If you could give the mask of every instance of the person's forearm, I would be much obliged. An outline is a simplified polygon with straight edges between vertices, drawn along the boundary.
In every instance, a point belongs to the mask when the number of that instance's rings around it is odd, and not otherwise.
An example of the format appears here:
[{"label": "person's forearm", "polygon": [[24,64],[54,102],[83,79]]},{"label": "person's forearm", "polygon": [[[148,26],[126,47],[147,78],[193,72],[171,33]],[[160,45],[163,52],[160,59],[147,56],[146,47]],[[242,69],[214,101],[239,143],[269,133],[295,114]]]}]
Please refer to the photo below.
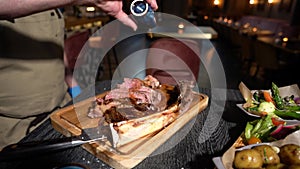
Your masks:
[{"label": "person's forearm", "polygon": [[[70,5],[92,5],[100,8],[108,14],[116,18],[126,25],[133,28],[135,31],[137,28],[137,26],[132,19],[129,18],[127,14],[122,11],[122,0],[0,0],[0,20],[7,19],[12,19],[23,16],[47,10]],[[158,7],[156,1],[157,0],[146,0],[155,11]]]},{"label": "person's forearm", "polygon": [[38,12],[60,7],[64,6],[77,4],[77,0],[0,0],[0,19],[10,19],[19,17],[24,16]]}]

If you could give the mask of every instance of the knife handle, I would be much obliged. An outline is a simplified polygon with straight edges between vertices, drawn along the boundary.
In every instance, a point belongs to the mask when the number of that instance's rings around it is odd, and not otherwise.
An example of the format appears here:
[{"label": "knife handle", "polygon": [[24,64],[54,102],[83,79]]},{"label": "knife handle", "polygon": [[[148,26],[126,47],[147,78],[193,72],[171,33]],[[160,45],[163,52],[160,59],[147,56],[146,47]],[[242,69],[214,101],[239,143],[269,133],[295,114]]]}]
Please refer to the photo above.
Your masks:
[{"label": "knife handle", "polygon": [[9,145],[4,148],[3,149],[0,153],[0,161],[3,161],[14,160],[18,158],[23,158],[35,156],[51,152],[69,148],[81,145],[81,144],[85,142],[81,140],[77,137],[66,137],[62,138],[54,139],[49,140],[37,141],[22,143],[18,143]]}]

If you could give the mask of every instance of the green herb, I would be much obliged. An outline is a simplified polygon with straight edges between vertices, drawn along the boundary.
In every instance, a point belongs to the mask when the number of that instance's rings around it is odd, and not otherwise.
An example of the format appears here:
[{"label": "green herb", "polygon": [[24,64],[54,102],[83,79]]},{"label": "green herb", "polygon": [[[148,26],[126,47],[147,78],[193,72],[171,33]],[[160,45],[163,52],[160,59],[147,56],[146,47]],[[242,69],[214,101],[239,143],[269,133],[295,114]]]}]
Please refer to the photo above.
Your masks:
[{"label": "green herb", "polygon": [[265,163],[268,163],[268,159],[266,149],[265,147],[263,150],[263,152],[264,158],[263,156]]}]

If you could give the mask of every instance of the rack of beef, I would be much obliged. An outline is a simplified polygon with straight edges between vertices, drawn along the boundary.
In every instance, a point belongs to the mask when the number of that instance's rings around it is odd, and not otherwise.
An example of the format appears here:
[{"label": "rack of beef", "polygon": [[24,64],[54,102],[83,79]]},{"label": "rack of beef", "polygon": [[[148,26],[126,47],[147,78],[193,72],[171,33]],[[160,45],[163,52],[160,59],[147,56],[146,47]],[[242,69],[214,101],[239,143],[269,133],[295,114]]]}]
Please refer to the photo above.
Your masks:
[{"label": "rack of beef", "polygon": [[144,117],[167,109],[175,105],[179,105],[181,100],[180,97],[180,90],[178,86],[174,86],[166,84],[160,84],[157,79],[151,76],[147,76],[144,80],[134,78],[134,79],[125,78],[123,83],[118,85],[117,87],[106,94],[102,98],[97,98],[95,104],[91,107],[89,111],[88,116],[92,118],[104,117],[107,123],[116,123],[122,121],[134,119]]}]

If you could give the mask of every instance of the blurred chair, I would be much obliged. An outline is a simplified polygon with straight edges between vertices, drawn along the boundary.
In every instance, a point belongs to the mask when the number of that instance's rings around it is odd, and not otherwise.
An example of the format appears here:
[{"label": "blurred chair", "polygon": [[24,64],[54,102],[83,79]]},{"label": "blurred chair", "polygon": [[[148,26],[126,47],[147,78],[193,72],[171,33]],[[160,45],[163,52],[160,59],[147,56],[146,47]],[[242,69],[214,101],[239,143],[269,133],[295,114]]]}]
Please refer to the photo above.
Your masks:
[{"label": "blurred chair", "polygon": [[[243,71],[251,71],[252,65],[253,65],[254,57],[254,42],[256,41],[247,36],[240,35],[239,37],[241,42],[241,53],[242,67]],[[252,74],[251,72],[250,74]]]},{"label": "blurred chair", "polygon": [[278,53],[275,48],[268,44],[262,43],[264,42],[257,41],[254,45],[254,61],[257,65],[257,67],[255,75],[256,78],[261,78],[266,81],[275,80],[275,79],[277,76],[276,72],[279,71],[279,70],[281,67],[280,63],[278,59]]},{"label": "blurred chair", "polygon": [[90,33],[89,29],[84,31],[75,33],[69,37],[66,38],[64,42],[64,51],[66,55],[65,62],[66,67],[69,69],[74,69],[74,68],[76,61],[81,62],[81,61],[77,59],[80,52],[86,42],[89,39]]},{"label": "blurred chair", "polygon": [[239,30],[237,29],[231,28],[229,34],[230,32],[229,38],[230,36],[231,48],[231,49],[233,53],[234,54],[240,59],[242,59],[242,46],[243,42],[240,33],[239,35]]},{"label": "blurred chair", "polygon": [[162,38],[153,42],[150,46],[148,54],[146,61],[146,74],[151,75],[158,79],[162,83],[172,84],[175,85],[180,80],[188,80],[197,81],[200,65],[200,52],[199,45],[196,41],[184,39],[179,39],[181,40],[170,38]]},{"label": "blurred chair", "polygon": [[[103,52],[108,49],[108,52],[104,54],[108,68],[109,77],[103,77],[106,79],[105,80],[110,79],[112,78],[113,74],[113,72],[117,66],[118,66],[119,62],[115,46],[116,42],[117,39],[120,34],[120,26],[118,22],[114,22],[113,24],[108,24],[97,31],[89,38],[88,43],[88,44],[91,50],[92,49],[101,50]],[[100,66],[97,75],[98,73],[97,78],[99,78],[95,80],[104,80],[104,79],[101,79],[105,72],[104,68]],[[110,59],[113,58],[113,60]]]},{"label": "blurred chair", "polygon": [[285,24],[286,22],[282,20],[270,18],[266,19],[262,19],[260,23],[257,25],[256,26],[261,29],[264,30],[268,30],[275,33],[278,32],[279,28],[280,30],[280,26]]},{"label": "blurred chair", "polygon": [[280,25],[280,29],[279,27],[276,33],[278,37],[283,37],[294,38],[296,39],[300,37],[300,26],[291,26],[287,24],[282,24],[284,25]]},{"label": "blurred chair", "polygon": [[80,92],[82,87],[82,85],[79,80],[73,73],[76,65],[82,65],[84,62],[82,58],[83,57],[79,57],[80,52],[90,35],[90,31],[89,30],[85,30],[80,32],[75,32],[70,36],[65,39],[64,44],[64,54],[65,74],[65,80],[69,88],[68,90],[72,97],[76,97]]}]

